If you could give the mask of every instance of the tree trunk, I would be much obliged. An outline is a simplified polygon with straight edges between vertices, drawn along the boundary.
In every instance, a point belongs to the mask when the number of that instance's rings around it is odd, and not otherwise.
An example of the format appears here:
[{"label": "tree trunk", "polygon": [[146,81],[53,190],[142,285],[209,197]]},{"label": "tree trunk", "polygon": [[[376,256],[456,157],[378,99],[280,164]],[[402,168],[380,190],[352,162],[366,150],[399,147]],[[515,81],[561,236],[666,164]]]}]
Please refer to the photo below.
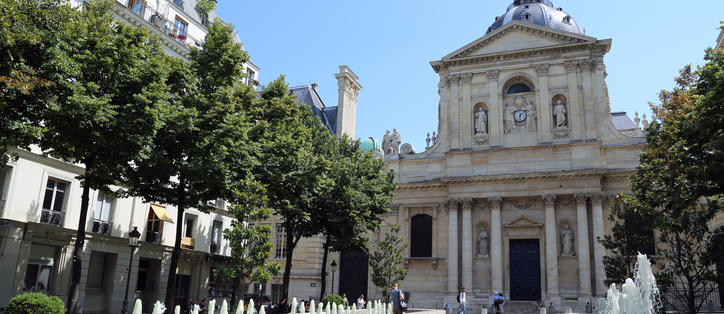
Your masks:
[{"label": "tree trunk", "polygon": [[176,226],[176,232],[174,244],[168,276],[167,287],[165,299],[166,313],[171,314],[174,308],[173,299],[174,292],[176,285],[176,272],[181,252],[181,239],[183,223],[183,218],[185,202],[185,177],[182,173],[179,178],[179,185],[177,191],[177,206],[178,208]]},{"label": "tree trunk", "polygon": [[[320,301],[324,298],[326,290],[326,268],[328,256],[329,248],[329,237],[326,237],[325,242],[323,246],[324,251],[323,256],[322,262],[321,277],[321,290],[319,299]],[[332,292],[334,289],[334,287],[332,287]]]},{"label": "tree trunk", "polygon": [[[77,311],[76,306],[82,269],[82,252],[85,240],[85,230],[87,219],[87,215],[89,204],[89,194],[90,188],[87,179],[83,185],[81,200],[80,214],[73,251],[72,272],[71,283],[68,297],[68,301],[66,305],[68,313],[76,313]],[[85,164],[85,174],[89,173],[93,165],[93,159],[91,156]]]},{"label": "tree trunk", "polygon": [[287,245],[285,266],[284,270],[283,279],[283,284],[281,300],[288,298],[289,285],[292,266],[292,258],[296,243],[294,240],[294,232],[293,228],[289,228],[289,224],[285,224],[286,239]]}]

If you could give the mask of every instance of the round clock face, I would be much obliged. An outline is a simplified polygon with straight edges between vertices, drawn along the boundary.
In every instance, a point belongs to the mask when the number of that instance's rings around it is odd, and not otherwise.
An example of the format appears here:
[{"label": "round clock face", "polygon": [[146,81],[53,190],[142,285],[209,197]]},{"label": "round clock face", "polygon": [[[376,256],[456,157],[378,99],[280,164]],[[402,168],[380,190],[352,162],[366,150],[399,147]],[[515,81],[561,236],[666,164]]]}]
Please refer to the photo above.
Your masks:
[{"label": "round clock face", "polygon": [[514,112],[514,118],[516,122],[521,122],[525,121],[527,117],[527,113],[526,112],[522,110],[519,110]]}]

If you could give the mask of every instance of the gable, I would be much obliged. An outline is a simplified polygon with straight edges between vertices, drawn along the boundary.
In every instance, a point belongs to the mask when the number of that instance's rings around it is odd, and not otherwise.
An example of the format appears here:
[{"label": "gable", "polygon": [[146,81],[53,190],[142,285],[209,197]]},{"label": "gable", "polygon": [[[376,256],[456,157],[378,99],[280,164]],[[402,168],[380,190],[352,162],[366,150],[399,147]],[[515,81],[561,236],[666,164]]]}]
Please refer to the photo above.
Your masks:
[{"label": "gable", "polygon": [[506,224],[504,225],[507,227],[538,227],[542,226],[542,224],[524,215],[522,215]]},{"label": "gable", "polygon": [[499,29],[482,37],[467,45],[444,57],[443,60],[446,60],[471,56],[495,54],[498,53],[532,49],[588,42],[596,42],[595,38],[562,31],[522,22],[512,22]]}]

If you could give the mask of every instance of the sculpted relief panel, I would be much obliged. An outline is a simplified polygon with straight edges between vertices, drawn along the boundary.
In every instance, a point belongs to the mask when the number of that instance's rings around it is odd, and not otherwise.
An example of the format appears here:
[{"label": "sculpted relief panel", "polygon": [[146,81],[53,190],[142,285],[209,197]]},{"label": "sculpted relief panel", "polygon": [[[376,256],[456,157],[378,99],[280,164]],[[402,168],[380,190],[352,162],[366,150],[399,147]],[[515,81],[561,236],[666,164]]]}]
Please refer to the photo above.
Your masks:
[{"label": "sculpted relief panel", "polygon": [[537,132],[537,113],[535,105],[532,101],[528,100],[526,96],[518,96],[514,98],[513,103],[506,103],[504,111],[504,134],[519,134],[533,132]]}]

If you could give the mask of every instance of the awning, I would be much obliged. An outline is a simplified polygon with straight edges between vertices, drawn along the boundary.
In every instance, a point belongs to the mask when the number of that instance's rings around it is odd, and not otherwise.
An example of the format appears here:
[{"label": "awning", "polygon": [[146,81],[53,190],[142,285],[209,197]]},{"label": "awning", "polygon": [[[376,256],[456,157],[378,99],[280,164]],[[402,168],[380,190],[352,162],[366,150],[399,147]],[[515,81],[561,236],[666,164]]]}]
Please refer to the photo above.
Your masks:
[{"label": "awning", "polygon": [[168,214],[164,206],[153,204],[150,205],[153,210],[158,218],[164,221],[171,223],[173,223],[172,219]]}]

